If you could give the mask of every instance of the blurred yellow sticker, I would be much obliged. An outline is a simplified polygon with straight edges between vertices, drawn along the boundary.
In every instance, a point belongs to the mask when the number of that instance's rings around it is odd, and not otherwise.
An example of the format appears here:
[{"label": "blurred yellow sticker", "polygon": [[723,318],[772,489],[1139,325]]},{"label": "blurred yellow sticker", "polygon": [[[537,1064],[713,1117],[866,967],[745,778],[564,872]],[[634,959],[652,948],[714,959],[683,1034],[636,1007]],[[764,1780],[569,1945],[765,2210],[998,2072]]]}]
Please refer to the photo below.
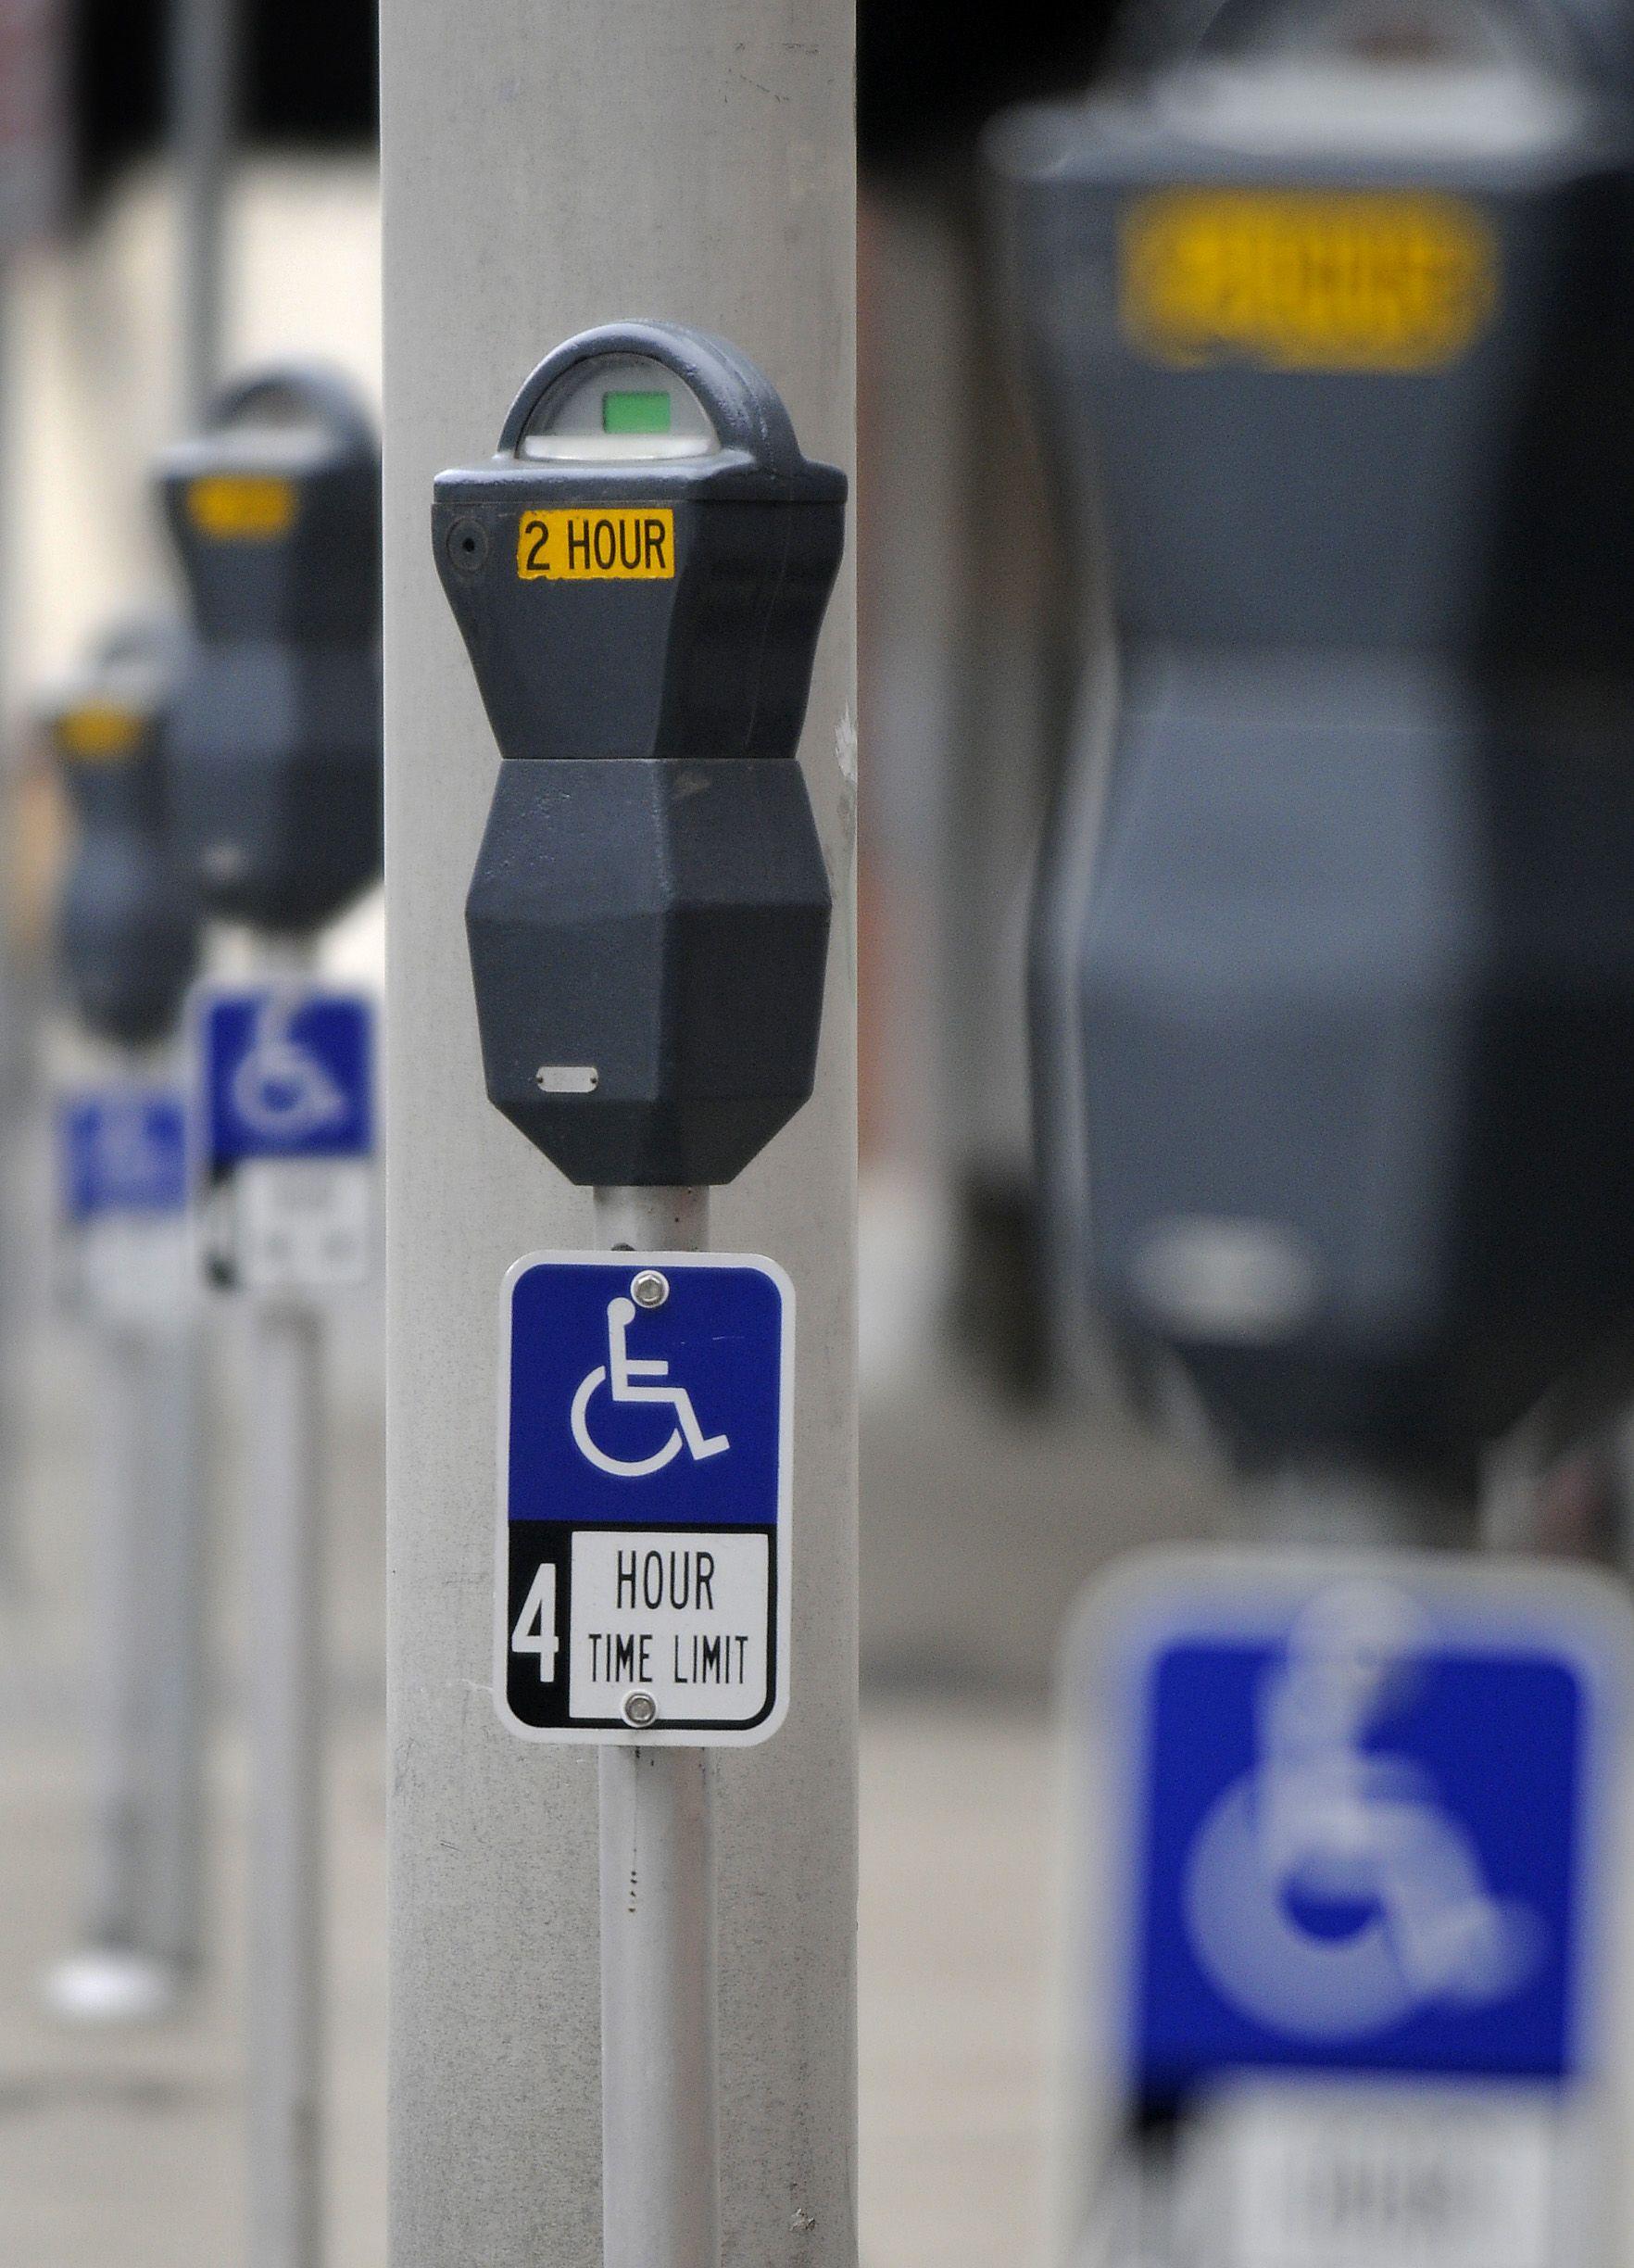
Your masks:
[{"label": "blurred yellow sticker", "polygon": [[270,475],[222,474],[201,477],[192,482],[187,492],[187,511],[194,525],[203,536],[215,540],[270,540],[285,535],[295,522],[298,497],[293,481]]},{"label": "blurred yellow sticker", "polygon": [[622,579],[672,579],[675,573],[673,515],[670,507],[641,507],[614,509],[568,508],[524,513],[520,522],[516,569],[521,579],[599,580]]},{"label": "blurred yellow sticker", "polygon": [[1284,371],[1414,372],[1446,367],[1475,343],[1490,320],[1498,301],[1498,254],[1493,233],[1480,212],[1464,201],[1444,195],[1360,192],[1275,193],[1200,190],[1166,191],[1139,199],[1124,210],[1120,248],[1120,314],[1125,335],[1137,348],[1161,362],[1189,368],[1233,358]]},{"label": "blurred yellow sticker", "polygon": [[59,721],[57,737],[61,750],[69,758],[85,762],[115,762],[132,751],[140,738],[143,722],[137,714],[110,703],[87,703],[66,712]]}]

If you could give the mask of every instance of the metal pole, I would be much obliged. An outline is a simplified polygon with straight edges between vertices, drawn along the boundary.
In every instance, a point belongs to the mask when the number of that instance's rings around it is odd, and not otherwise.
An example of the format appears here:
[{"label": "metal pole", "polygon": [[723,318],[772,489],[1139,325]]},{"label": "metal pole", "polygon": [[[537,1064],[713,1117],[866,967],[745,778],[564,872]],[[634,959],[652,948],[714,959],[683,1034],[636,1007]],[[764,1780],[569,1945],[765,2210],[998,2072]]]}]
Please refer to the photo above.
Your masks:
[{"label": "metal pole", "polygon": [[204,1824],[206,1544],[203,1462],[204,1427],[200,1334],[190,1317],[179,1317],[146,1336],[148,1424],[143,1475],[144,1519],[152,1561],[147,1633],[151,1690],[146,1855],[140,1940],[182,1982],[196,1970],[201,1951]]},{"label": "metal pole", "polygon": [[[195,1940],[180,1928],[156,1933],[156,1894],[162,1882],[189,1880],[195,1851],[171,1846],[170,1833],[196,1833],[196,1820],[177,1818],[159,1798],[170,1791],[170,1756],[157,1753],[163,1695],[160,1654],[171,1633],[164,1626],[166,1571],[146,1516],[154,1411],[150,1342],[134,1324],[103,1322],[94,1338],[97,1364],[89,1730],[92,1783],[86,1916],[82,1946],[55,1964],[41,1982],[44,2002],[58,2018],[93,2024],[150,2022],[172,2009]],[[180,1786],[192,1787],[188,1758]]]},{"label": "metal pole", "polygon": [[94,1697],[91,1884],[87,1936],[92,1948],[134,1950],[138,1929],[144,1796],[143,1749],[144,1618],[147,1574],[139,1527],[141,1446],[144,1425],[144,1378],[139,1338],[128,1328],[104,1326],[97,1334],[98,1414],[96,1432],[93,1646],[97,1673],[91,1687]]},{"label": "metal pole", "polygon": [[[54,2012],[81,2021],[119,2022],[152,2019],[170,2010],[199,1959],[202,1849],[203,1517],[196,1331],[186,1313],[96,1317],[91,1334],[98,1372],[94,1423],[90,1734],[93,1783],[90,1882],[84,1945],[48,1972],[42,1989]],[[178,1282],[184,1228],[176,1221]]]},{"label": "metal pole", "polygon": [[[298,1294],[256,1296],[249,1307],[247,1423],[250,1603],[247,1678],[250,1720],[249,2268],[315,2268],[322,2250],[321,2082],[323,1944],[322,1867],[324,1653],[321,1607],[322,1444],[321,1318]],[[314,958],[309,939],[266,939],[260,941],[261,973],[270,979],[306,976]]]},{"label": "metal pole", "polygon": [[[391,2245],[394,2268],[530,2268],[601,2257],[597,1771],[584,1752],[522,1742],[501,1728],[491,1702],[499,1287],[509,1265],[536,1247],[586,1248],[592,1211],[493,1111],[483,1086],[460,903],[493,791],[493,739],[431,556],[427,522],[434,473],[484,455],[521,378],[549,347],[592,321],[651,312],[730,336],[781,389],[808,455],[853,462],[853,0],[606,0],[541,11],[534,0],[484,0],[479,39],[450,47],[444,0],[398,0],[382,15],[386,515],[385,609],[389,966],[389,1268]],[[829,611],[801,752],[837,899],[816,1097],[755,1166],[712,1201],[712,1243],[775,1257],[797,1284],[792,1708],[772,1741],[715,1757],[722,2253],[761,2268],[852,2268],[855,2259],[855,1934],[854,964],[851,920],[855,748],[849,572]]]},{"label": "metal pole", "polygon": [[[720,2268],[720,2211],[713,1776],[707,1750],[610,1747],[600,1750],[600,1920],[603,2268]],[[709,1192],[701,1189],[599,1189],[596,1194],[597,1241],[611,1250],[703,1250],[707,1244]]]},{"label": "metal pole", "polygon": [[319,1554],[321,1331],[317,1314],[294,1302],[267,1300],[254,1308],[250,1331],[251,1600],[249,1654],[252,1769],[250,1997],[250,2197],[252,2268],[311,2268],[321,2253],[321,2159],[322,1658]]},{"label": "metal pole", "polygon": [[172,0],[170,64],[170,139],[178,175],[182,357],[182,430],[195,428],[219,384],[222,368],[224,324],[224,239],[234,112],[236,46],[233,0]]},{"label": "metal pole", "polygon": [[[5,1480],[0,1508],[0,1591],[19,1593],[24,1581],[15,1506],[19,1498],[16,1392],[19,1309],[16,1177],[19,1123],[32,1064],[38,998],[23,966],[10,891],[0,901],[0,1474]],[[16,526],[14,387],[16,262],[0,255],[0,509],[8,530]],[[13,675],[14,647],[12,543],[0,544],[0,786],[8,805],[15,805]],[[17,814],[12,808],[6,817],[14,827]]]}]

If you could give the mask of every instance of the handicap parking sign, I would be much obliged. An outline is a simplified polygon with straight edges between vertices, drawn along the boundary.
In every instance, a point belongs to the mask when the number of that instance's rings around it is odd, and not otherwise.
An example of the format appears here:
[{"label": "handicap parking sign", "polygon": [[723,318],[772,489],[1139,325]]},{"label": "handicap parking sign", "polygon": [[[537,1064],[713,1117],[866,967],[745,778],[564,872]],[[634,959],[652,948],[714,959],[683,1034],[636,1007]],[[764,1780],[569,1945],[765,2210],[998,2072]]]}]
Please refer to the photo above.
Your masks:
[{"label": "handicap parking sign", "polygon": [[107,1215],[176,1215],[184,1209],[187,1192],[187,1128],[185,1097],[171,1088],[119,1081],[65,1095],[57,1110],[61,1204],[66,1220],[78,1228]]},{"label": "handicap parking sign", "polygon": [[201,1249],[207,1279],[220,1287],[266,1292],[321,1292],[360,1281],[369,1267],[371,1159],[375,1149],[374,1011],[368,997],[294,980],[240,986],[210,983],[196,989],[192,1014],[196,1048]]},{"label": "handicap parking sign", "polygon": [[[1084,1773],[1109,1789],[1085,1838],[1117,1853],[1112,1941],[1078,1975],[1080,2073],[1099,2062],[1114,2104],[1112,2157],[1122,2186],[1164,2191],[1156,2220],[1213,2226],[1222,2262],[1274,2256],[1288,2268],[1414,2256],[1413,2244],[1366,2217],[1434,2196],[1443,2221],[1417,2234],[1448,2268],[1501,2259],[1560,2268],[1564,2238],[1544,2206],[1577,2165],[1605,2066],[1610,1869],[1629,1678],[1629,1609],[1614,1587],[1578,1571],[1505,1569],[1447,1558],[1220,1556],[1123,1575],[1088,1610],[1072,1650],[1072,1694]],[[1152,2250],[1150,2195],[1125,2215]],[[1495,2252],[1492,2213],[1510,2230]]]},{"label": "handicap parking sign", "polygon": [[63,1095],[57,1115],[59,1203],[64,1230],[61,1285],[67,1300],[113,1326],[168,1330],[180,1327],[187,1313],[189,1293],[186,1212],[189,1180],[189,1132],[186,1097],[177,1089],[140,1080],[114,1079]]},{"label": "handicap parking sign", "polygon": [[206,1157],[209,1171],[220,1173],[246,1159],[367,1158],[374,1148],[371,1003],[361,996],[321,990],[302,984],[206,988],[199,1007]]},{"label": "handicap parking sign", "polygon": [[723,1745],[764,1739],[778,1726],[787,1704],[793,1287],[774,1263],[742,1255],[541,1254],[516,1263],[504,1291],[496,1695],[503,1722],[523,1738]]}]

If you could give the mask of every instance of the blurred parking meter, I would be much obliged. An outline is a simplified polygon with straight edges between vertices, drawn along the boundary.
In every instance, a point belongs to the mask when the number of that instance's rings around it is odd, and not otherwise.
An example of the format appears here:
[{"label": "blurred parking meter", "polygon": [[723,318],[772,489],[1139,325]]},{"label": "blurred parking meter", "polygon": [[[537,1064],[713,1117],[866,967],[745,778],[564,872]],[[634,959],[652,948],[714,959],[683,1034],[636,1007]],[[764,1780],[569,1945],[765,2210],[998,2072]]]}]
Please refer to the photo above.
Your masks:
[{"label": "blurred parking meter", "polygon": [[94,1803],[90,1897],[82,1948],[49,1972],[44,1993],[57,2013],[89,2022],[147,2019],[169,2009],[198,1961],[202,1872],[202,1674],[205,1602],[198,1352],[186,1257],[185,1100],[170,1050],[198,953],[201,914],[191,881],[174,855],[169,822],[167,750],[179,641],[170,625],[141,622],[113,631],[42,712],[78,827],[57,914],[58,953],[69,996],[101,1060],[58,1096],[59,1194],[75,1297],[95,1334],[100,1367],[90,1411],[99,1483],[90,1643]]},{"label": "blurred parking meter", "polygon": [[709,1187],[734,1179],[812,1092],[831,893],[797,750],[821,623],[844,545],[845,475],[803,458],[778,393],[735,347],[678,324],[628,322],[582,334],[546,358],[514,400],[495,459],[437,478],[433,525],[437,567],[467,645],[502,762],[466,914],[488,1096],[570,1180],[594,1187],[602,1252],[529,1254],[510,1270],[505,1288],[494,1690],[503,1725],[524,1739],[599,1746],[604,2268],[718,2268],[720,2255],[711,1748],[767,1739],[788,1705],[793,1286],[770,1260],[706,1256]]},{"label": "blurred parking meter", "polygon": [[177,834],[216,915],[291,943],[308,939],[380,877],[382,852],[380,661],[379,449],[367,413],[344,381],[324,371],[293,366],[270,369],[227,385],[202,432],[167,450],[157,471],[165,511],[186,581],[194,634],[173,731]]},{"label": "blurred parking meter", "polygon": [[174,722],[176,828],[211,914],[258,931],[264,973],[257,983],[205,985],[195,998],[195,1193],[200,1258],[207,1282],[247,1300],[252,1326],[248,1419],[253,1750],[250,2258],[257,2268],[309,2268],[321,2254],[321,1834],[324,1673],[320,1605],[321,1319],[326,1301],[370,1266],[370,1164],[375,1142],[372,1011],[368,1000],[323,989],[306,973],[317,931],[380,876],[382,842],[379,452],[367,415],[342,381],[300,366],[266,371],[226,387],[200,434],[166,452],[157,477],[188,588],[193,631]]},{"label": "blurred parking meter", "polygon": [[1589,1379],[1628,1342],[1634,1304],[1634,563],[1625,533],[1634,503],[1634,147],[1625,114],[1529,54],[1527,20],[1425,10],[1389,41],[1345,53],[1343,10],[1323,20],[1327,45],[1200,57],[1083,104],[1012,112],[989,132],[1006,276],[1033,406],[1085,575],[1105,540],[1118,630],[1115,716],[1087,656],[1084,717],[1037,905],[1033,980],[1040,1140],[1064,1271],[1142,1397],[1200,1416],[1243,1470],[1349,1469],[1419,1501],[1469,1505],[1483,1452],[1562,1381]]},{"label": "blurred parking meter", "polygon": [[131,1052],[159,1046],[173,1036],[187,987],[197,968],[202,914],[190,874],[177,854],[170,820],[170,718],[180,651],[179,635],[168,624],[145,623],[121,626],[101,643],[79,678],[62,689],[45,717],[76,825],[75,850],[64,881],[57,923],[59,956],[70,998],[83,1026],[97,1039]]},{"label": "blurred parking meter", "polygon": [[1084,2268],[1602,2268],[1623,2254],[1627,1983],[1619,1934],[1634,1622],[1621,1587],[1586,1570],[1506,1567],[1452,1556],[1287,1552],[1170,1555],[1132,1564],[1089,1593],[1066,1650],[1065,1721],[1072,1838],[1062,1990],[1057,2258]]}]

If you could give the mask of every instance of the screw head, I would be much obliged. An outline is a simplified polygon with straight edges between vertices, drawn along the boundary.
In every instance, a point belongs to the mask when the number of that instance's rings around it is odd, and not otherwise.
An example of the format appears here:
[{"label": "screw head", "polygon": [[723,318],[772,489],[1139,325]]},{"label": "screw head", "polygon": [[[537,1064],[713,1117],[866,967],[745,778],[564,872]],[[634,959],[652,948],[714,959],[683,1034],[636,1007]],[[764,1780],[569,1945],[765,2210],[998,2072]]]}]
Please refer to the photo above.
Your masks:
[{"label": "screw head", "polygon": [[653,1695],[648,1692],[637,1690],[626,1695],[622,1704],[622,1715],[627,1724],[635,1729],[647,1729],[655,1723],[659,1715],[658,1706]]},{"label": "screw head", "polygon": [[637,1305],[645,1309],[656,1309],[666,1302],[670,1293],[670,1285],[664,1275],[654,1269],[645,1269],[635,1274],[631,1286],[631,1295]]}]

